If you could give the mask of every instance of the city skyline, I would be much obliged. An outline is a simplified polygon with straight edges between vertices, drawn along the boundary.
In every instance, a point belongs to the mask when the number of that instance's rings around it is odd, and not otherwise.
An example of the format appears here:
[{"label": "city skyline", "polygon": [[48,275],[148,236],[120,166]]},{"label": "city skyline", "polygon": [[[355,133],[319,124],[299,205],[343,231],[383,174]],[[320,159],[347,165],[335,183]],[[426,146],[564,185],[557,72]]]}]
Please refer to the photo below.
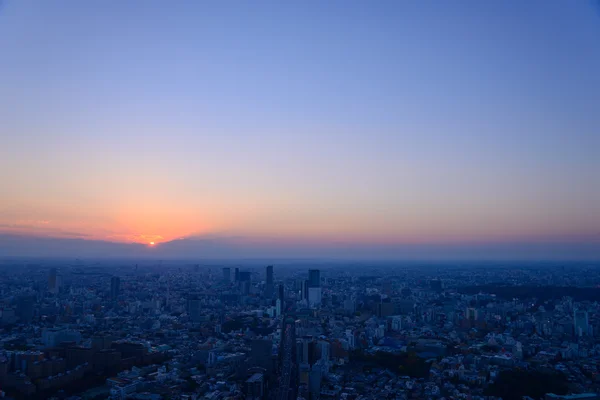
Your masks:
[{"label": "city skyline", "polygon": [[184,2],[175,6],[159,2],[110,3],[65,1],[47,3],[4,1],[0,8],[0,120],[0,183],[0,253],[8,255],[67,255],[75,248],[84,256],[103,252],[99,248],[145,255],[166,254],[203,255],[210,241],[210,254],[249,256],[332,257],[339,253],[365,258],[484,257],[488,248],[491,258],[600,258],[599,126],[600,82],[600,18],[597,2],[532,1],[478,2],[339,2],[296,4],[276,2],[243,3]]}]

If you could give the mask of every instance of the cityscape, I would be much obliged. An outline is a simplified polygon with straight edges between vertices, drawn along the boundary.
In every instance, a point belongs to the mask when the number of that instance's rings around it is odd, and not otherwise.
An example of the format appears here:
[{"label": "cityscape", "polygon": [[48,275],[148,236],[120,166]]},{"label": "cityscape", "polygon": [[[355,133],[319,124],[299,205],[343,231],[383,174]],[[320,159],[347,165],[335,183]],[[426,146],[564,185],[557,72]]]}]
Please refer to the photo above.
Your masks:
[{"label": "cityscape", "polygon": [[15,261],[2,261],[0,288],[2,294],[0,340],[2,344],[0,383],[4,396],[20,399],[348,399],[571,399],[597,399],[600,388],[600,269],[593,263],[325,263],[318,268],[296,263],[263,266],[208,265],[178,262],[96,262],[43,260]]},{"label": "cityscape", "polygon": [[600,0],[0,0],[0,400],[600,400]]}]

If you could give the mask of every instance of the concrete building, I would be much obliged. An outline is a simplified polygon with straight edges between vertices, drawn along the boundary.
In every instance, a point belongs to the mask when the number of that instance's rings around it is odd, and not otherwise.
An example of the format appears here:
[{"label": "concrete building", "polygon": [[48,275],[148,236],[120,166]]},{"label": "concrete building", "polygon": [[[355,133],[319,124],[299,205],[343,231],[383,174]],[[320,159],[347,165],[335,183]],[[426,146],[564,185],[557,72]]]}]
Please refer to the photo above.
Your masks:
[{"label": "concrete building", "polygon": [[274,289],[273,270],[273,266],[267,266],[266,269],[266,276],[265,293],[265,297],[270,298],[273,296]]},{"label": "concrete building", "polygon": [[120,278],[118,277],[115,276],[111,277],[111,284],[110,295],[112,300],[116,300],[118,298],[120,291]]},{"label": "concrete building", "polygon": [[226,283],[230,283],[231,279],[231,268],[227,267],[225,267],[222,269],[223,275],[223,281]]}]

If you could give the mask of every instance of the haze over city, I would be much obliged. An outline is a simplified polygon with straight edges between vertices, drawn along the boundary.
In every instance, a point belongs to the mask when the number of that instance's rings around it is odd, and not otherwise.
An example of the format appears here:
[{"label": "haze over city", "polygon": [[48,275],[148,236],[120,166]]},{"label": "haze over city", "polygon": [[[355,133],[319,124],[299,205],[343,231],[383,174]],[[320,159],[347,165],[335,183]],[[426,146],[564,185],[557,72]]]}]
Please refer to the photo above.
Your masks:
[{"label": "haze over city", "polygon": [[482,1],[282,2],[184,2],[4,1],[0,6],[0,236],[0,255],[192,257],[459,258],[600,259],[600,113],[600,18],[597,1]]},{"label": "haze over city", "polygon": [[600,0],[0,0],[0,399],[13,400],[600,400]]}]

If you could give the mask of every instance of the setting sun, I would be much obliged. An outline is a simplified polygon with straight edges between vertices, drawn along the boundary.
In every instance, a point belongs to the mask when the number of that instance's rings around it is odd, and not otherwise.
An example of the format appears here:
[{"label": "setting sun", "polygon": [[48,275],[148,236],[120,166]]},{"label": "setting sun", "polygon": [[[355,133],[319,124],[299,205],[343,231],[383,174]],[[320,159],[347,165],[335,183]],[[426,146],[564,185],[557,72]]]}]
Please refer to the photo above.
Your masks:
[{"label": "setting sun", "polygon": [[153,241],[152,241],[148,244],[153,245],[156,243]]}]

